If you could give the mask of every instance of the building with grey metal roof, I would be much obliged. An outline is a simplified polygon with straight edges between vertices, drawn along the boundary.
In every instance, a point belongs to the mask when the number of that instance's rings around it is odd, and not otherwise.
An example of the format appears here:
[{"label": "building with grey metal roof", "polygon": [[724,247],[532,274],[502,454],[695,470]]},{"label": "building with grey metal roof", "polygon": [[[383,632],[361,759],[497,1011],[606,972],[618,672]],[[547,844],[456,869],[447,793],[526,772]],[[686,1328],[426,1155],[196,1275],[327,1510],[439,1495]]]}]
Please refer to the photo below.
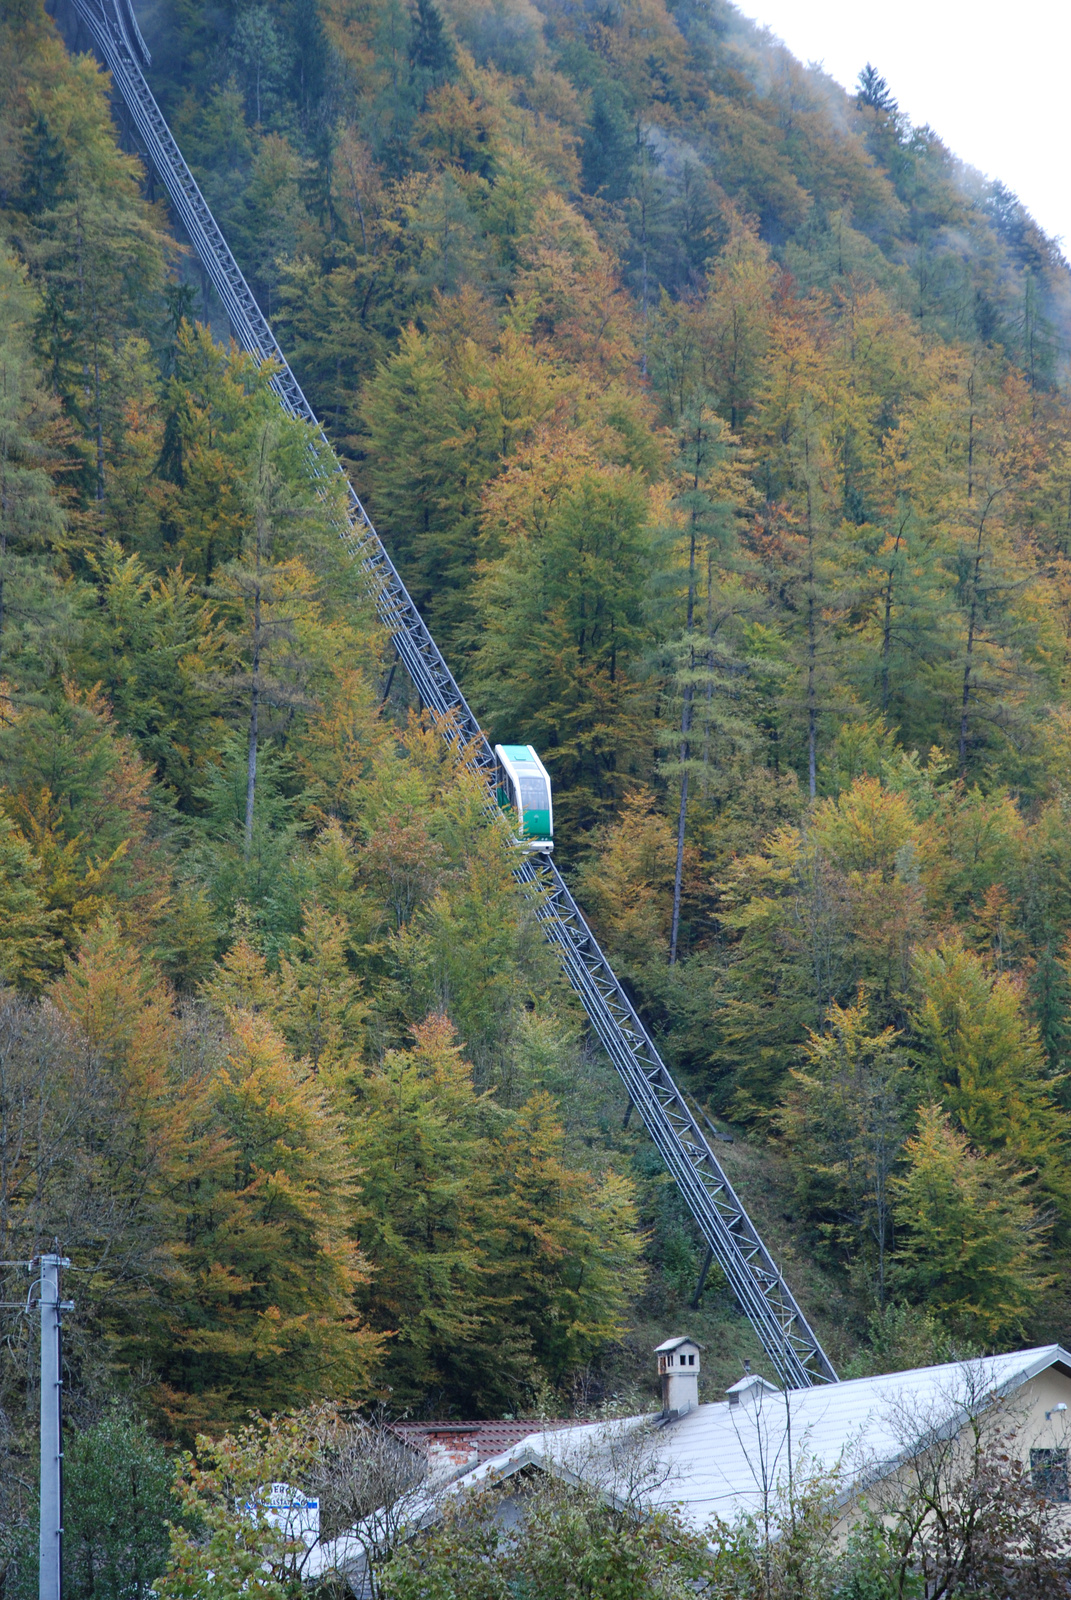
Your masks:
[{"label": "building with grey metal roof", "polygon": [[844,1503],[863,1496],[937,1438],[954,1436],[972,1417],[1000,1402],[1013,1424],[1027,1465],[1033,1452],[1043,1451],[1049,1482],[1062,1453],[1065,1483],[1071,1428],[1071,1354],[1058,1344],[992,1357],[784,1391],[757,1375],[747,1375],[727,1392],[726,1399],[665,1416],[650,1415],[549,1431],[535,1429],[508,1449],[454,1480],[447,1492],[458,1494],[531,1468],[585,1480],[615,1499],[614,1469],[605,1459],[626,1436],[646,1436],[652,1463],[642,1501],[648,1509],[674,1509],[695,1529],[759,1514],[787,1493],[792,1477],[824,1478],[839,1485]]},{"label": "building with grey metal roof", "polygon": [[[598,1422],[537,1425],[517,1437],[521,1423],[498,1425],[511,1442],[496,1454],[487,1454],[497,1425],[430,1423],[413,1428],[412,1446],[425,1450],[432,1441],[446,1445],[431,1474],[404,1510],[402,1538],[414,1537],[437,1520],[445,1499],[500,1485],[509,1501],[509,1480],[543,1472],[593,1489],[611,1503],[632,1514],[671,1510],[688,1526],[703,1533],[748,1517],[765,1523],[774,1535],[794,1492],[809,1483],[823,1482],[847,1528],[858,1506],[881,1503],[882,1493],[926,1451],[957,1439],[975,1419],[994,1416],[1043,1495],[1070,1505],[1071,1353],[1058,1345],[785,1391],[749,1371],[715,1403],[692,1403],[701,1348],[689,1339],[670,1339],[657,1350],[664,1410]],[[332,1569],[346,1573],[355,1595],[364,1595],[366,1551],[379,1543],[384,1510],[350,1532],[309,1552],[308,1575]],[[487,1427],[481,1450],[467,1430]],[[458,1464],[450,1477],[448,1455]]]}]

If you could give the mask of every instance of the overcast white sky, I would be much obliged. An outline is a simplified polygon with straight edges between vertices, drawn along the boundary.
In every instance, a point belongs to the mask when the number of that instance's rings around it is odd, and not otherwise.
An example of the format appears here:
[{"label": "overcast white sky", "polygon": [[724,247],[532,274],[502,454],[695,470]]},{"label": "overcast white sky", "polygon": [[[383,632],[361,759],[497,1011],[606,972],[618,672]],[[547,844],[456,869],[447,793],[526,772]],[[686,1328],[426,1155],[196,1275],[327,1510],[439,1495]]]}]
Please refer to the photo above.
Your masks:
[{"label": "overcast white sky", "polygon": [[1062,239],[1065,256],[1071,257],[1071,0],[927,0],[735,0],[742,12],[777,34],[801,61],[819,63],[844,87],[852,87],[861,68],[869,59],[887,80],[903,111],[917,124],[929,123],[958,156],[1015,191],[1046,232]]}]

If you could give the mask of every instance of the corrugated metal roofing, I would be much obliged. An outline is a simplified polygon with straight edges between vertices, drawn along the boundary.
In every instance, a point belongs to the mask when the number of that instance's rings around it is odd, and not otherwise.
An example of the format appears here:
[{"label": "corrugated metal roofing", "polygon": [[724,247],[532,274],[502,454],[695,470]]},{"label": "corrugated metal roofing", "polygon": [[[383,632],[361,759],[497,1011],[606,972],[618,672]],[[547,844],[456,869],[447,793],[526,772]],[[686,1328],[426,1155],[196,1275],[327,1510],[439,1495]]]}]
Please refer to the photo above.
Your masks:
[{"label": "corrugated metal roofing", "polygon": [[[775,1502],[790,1472],[841,1476],[846,1490],[881,1477],[917,1448],[930,1430],[958,1431],[969,1409],[977,1410],[985,1397],[1007,1395],[1029,1379],[1057,1364],[1071,1377],[1071,1353],[1053,1345],[985,1359],[924,1368],[783,1392],[766,1392],[752,1404],[707,1403],[651,1433],[651,1448],[665,1474],[643,1497],[651,1506],[676,1506],[691,1525],[702,1528],[716,1517],[731,1522],[744,1513],[759,1514],[767,1495]],[[529,1433],[501,1455],[485,1461],[450,1486],[454,1493],[532,1465],[598,1480],[597,1448],[627,1431],[637,1432],[656,1419],[638,1416],[624,1421]]]}]

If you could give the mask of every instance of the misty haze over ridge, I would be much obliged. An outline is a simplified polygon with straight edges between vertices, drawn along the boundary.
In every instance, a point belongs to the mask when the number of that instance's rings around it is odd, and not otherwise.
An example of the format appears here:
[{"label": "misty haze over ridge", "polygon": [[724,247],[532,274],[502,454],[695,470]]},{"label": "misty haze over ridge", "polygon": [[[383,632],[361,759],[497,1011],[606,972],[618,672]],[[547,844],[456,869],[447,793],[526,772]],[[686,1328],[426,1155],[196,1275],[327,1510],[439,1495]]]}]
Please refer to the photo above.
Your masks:
[{"label": "misty haze over ridge", "polygon": [[[689,166],[705,191],[697,203],[756,219],[762,236],[802,284],[827,282],[830,218],[839,219],[838,266],[891,287],[903,277],[898,299],[924,322],[933,318],[956,337],[972,326],[985,341],[1021,319],[1025,280],[1029,275],[1050,330],[1052,370],[1063,373],[1071,346],[1071,277],[1059,250],[1012,194],[965,163],[942,141],[940,127],[912,127],[902,115],[864,108],[820,67],[803,65],[778,39],[724,0],[646,1],[636,6],[536,5],[533,0],[444,0],[442,10],[476,62],[523,81],[563,66],[579,93],[595,103],[595,122],[583,136],[582,188],[621,212],[630,158],[641,141],[664,185],[674,187]],[[220,37],[197,41],[191,56],[167,0],[149,0],[137,10],[155,57],[152,80],[168,105],[206,68],[216,76],[228,66]],[[701,250],[691,249],[687,263],[654,264],[654,279],[676,294],[700,269]],[[643,274],[635,236],[626,251],[634,290]],[[342,17],[347,7],[333,2],[323,7],[324,18]],[[316,119],[332,116],[330,87]],[[240,233],[236,244],[244,269],[256,275],[256,264],[242,257]],[[844,221],[854,229],[845,248]]]}]

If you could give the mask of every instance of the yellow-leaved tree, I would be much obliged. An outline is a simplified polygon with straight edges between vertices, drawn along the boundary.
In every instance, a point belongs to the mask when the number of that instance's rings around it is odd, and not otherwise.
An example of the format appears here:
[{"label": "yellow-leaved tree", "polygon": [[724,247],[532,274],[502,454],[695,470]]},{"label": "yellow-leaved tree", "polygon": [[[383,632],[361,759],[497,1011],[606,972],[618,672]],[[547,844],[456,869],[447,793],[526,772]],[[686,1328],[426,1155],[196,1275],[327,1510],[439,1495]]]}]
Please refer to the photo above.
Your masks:
[{"label": "yellow-leaved tree", "polygon": [[238,1010],[229,1012],[225,1059],[204,1080],[196,1106],[192,1134],[172,1187],[175,1269],[165,1288],[166,1308],[148,1352],[160,1377],[157,1401],[173,1427],[187,1437],[202,1427],[313,1399],[350,1397],[366,1391],[380,1340],[358,1316],[355,1296],[368,1277],[366,1263],[352,1236],[355,1172],[338,1111],[307,1063],[296,1063],[267,1016]]}]

